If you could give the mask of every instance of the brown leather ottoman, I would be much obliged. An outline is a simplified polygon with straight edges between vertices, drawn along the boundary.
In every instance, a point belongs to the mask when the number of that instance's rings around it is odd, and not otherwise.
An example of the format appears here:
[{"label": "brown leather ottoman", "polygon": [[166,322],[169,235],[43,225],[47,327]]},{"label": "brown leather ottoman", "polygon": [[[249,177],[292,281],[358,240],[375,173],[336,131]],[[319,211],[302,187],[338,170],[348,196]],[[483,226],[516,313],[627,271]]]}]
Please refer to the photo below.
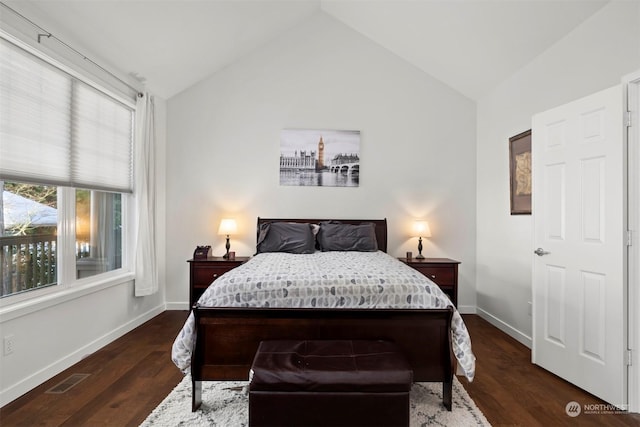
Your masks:
[{"label": "brown leather ottoman", "polygon": [[409,395],[413,377],[413,373],[406,359],[395,344],[384,341],[319,340],[315,341],[261,341],[254,359],[250,376],[249,395],[249,426],[409,426]]}]

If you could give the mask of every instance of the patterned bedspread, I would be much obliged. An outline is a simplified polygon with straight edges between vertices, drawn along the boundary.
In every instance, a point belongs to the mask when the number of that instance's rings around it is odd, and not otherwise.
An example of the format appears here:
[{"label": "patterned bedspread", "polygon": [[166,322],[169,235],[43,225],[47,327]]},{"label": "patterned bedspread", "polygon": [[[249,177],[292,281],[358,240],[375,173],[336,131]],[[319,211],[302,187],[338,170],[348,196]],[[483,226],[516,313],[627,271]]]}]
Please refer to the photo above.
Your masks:
[{"label": "patterned bedspread", "polygon": [[[198,300],[202,306],[228,307],[331,308],[443,308],[453,304],[438,286],[417,271],[385,253],[379,252],[317,252],[313,254],[261,253],[255,256],[246,263],[220,276]],[[459,313],[454,311],[452,322],[452,340],[454,354],[458,361],[459,368],[469,381],[473,380],[475,372],[475,357],[472,352],[469,334]],[[192,312],[175,340],[172,349],[172,359],[178,368],[185,372],[189,369],[194,341],[194,318]]]}]

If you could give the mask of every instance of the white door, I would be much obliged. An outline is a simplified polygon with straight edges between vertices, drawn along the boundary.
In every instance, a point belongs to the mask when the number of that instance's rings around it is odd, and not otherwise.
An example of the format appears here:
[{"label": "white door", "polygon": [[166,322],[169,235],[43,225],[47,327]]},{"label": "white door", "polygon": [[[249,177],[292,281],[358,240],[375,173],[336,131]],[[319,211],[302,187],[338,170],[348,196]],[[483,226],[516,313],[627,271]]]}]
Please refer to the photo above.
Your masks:
[{"label": "white door", "polygon": [[533,339],[532,362],[548,370],[609,403],[625,408],[627,403],[626,324],[626,239],[626,192],[623,136],[622,91],[618,86],[534,116],[532,128],[533,216],[534,229],[533,280]]}]

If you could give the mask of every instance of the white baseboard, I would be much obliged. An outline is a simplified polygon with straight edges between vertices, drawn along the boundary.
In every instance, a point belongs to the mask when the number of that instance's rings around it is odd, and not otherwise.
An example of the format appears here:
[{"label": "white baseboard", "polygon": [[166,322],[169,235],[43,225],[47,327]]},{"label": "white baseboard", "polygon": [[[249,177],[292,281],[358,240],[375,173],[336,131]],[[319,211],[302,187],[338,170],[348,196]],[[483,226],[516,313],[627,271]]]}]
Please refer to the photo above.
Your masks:
[{"label": "white baseboard", "polygon": [[477,308],[477,314],[482,318],[505,333],[513,338],[527,347],[531,349],[532,347],[532,338],[523,333],[504,322],[498,318],[480,308]]},{"label": "white baseboard", "polygon": [[179,311],[186,310],[190,310],[189,303],[187,302],[167,302],[166,305],[166,309],[169,310],[181,310]]},{"label": "white baseboard", "polygon": [[139,326],[166,310],[164,303],[146,312],[97,339],[82,347],[72,353],[36,372],[4,390],[0,391],[0,408],[31,390],[78,362],[90,354],[98,350]]},{"label": "white baseboard", "polygon": [[464,305],[457,307],[459,313],[462,314],[477,314],[477,311],[476,306]]}]

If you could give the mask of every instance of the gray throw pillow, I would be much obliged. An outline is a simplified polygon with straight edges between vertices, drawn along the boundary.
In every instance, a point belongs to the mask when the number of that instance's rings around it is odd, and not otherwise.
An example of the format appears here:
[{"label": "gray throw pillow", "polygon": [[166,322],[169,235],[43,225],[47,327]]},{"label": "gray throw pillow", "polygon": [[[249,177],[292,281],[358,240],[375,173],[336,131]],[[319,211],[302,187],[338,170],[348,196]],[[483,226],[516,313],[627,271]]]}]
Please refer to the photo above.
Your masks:
[{"label": "gray throw pillow", "polygon": [[372,252],[378,250],[377,241],[375,231],[375,224],[371,223],[364,223],[356,225],[331,221],[329,222],[321,222],[317,238],[321,251],[351,251]]},{"label": "gray throw pillow", "polygon": [[257,246],[257,253],[274,252],[283,252],[297,254],[310,254],[315,252],[315,235],[313,232],[313,225],[306,223],[278,222],[260,224]]}]

